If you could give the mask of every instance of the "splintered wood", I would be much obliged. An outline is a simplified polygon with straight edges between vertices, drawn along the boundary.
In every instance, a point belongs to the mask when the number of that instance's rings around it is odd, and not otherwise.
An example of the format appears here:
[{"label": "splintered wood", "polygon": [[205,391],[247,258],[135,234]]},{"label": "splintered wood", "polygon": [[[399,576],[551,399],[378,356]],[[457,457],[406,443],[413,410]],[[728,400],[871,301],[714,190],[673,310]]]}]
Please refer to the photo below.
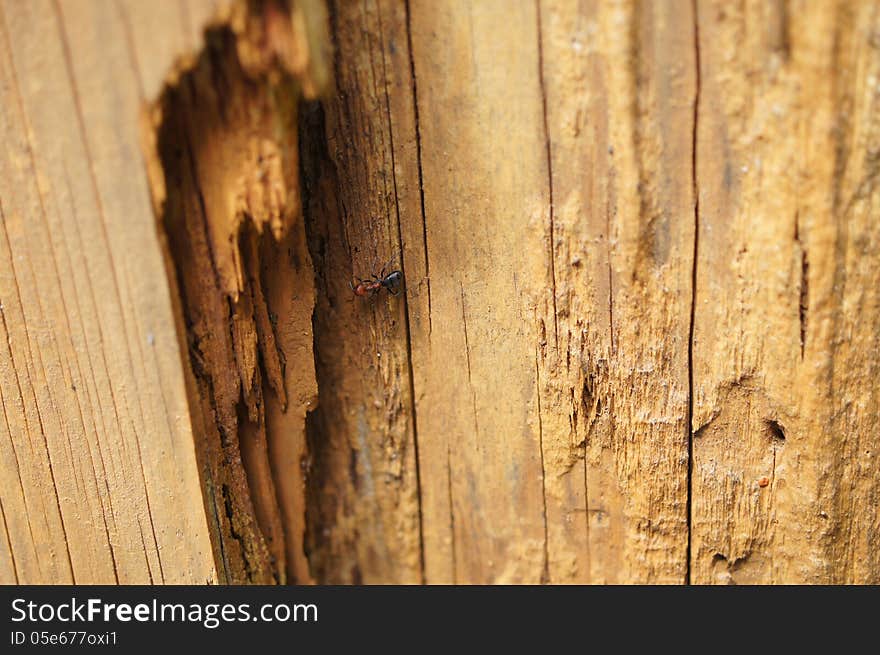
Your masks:
[{"label": "splintered wood", "polygon": [[179,287],[182,323],[178,331],[186,348],[185,369],[209,526],[213,533],[216,558],[226,580],[262,583],[311,580],[303,548],[305,509],[303,468],[306,413],[316,396],[311,318],[315,300],[313,274],[301,213],[296,109],[302,92],[314,93],[320,83],[320,67],[308,57],[306,36],[295,32],[296,21],[278,5],[269,1],[250,10],[235,4],[229,16],[205,33],[206,46],[197,59],[175,73],[151,113],[146,135],[148,156],[154,157],[152,189],[167,246],[171,276]]},{"label": "splintered wood", "polygon": [[[840,0],[488,1],[281,1],[76,3],[0,0],[0,401],[0,582],[633,583],[879,583],[880,405],[880,2]],[[347,285],[353,276],[368,277],[390,259],[405,277],[404,294],[357,298]]]}]

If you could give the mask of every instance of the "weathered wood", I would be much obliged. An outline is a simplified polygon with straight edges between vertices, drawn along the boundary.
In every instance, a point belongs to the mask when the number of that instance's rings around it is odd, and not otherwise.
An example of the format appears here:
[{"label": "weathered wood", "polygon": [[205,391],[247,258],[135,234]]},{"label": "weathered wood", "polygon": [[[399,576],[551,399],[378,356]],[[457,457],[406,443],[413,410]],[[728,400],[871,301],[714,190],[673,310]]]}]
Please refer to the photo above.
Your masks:
[{"label": "weathered wood", "polygon": [[871,543],[880,523],[877,507],[880,482],[874,464],[880,442],[878,391],[880,332],[880,233],[877,219],[880,124],[877,109],[880,72],[880,7],[875,3],[747,3],[741,7],[699,2],[700,86],[697,169],[700,208],[694,343],[693,582],[855,583],[880,581],[880,557]]},{"label": "weathered wood", "polygon": [[[457,1],[329,0],[327,22],[318,2],[123,2],[0,3],[0,211],[0,327],[2,582],[286,581],[313,582],[863,583],[880,581],[877,453],[880,448],[880,232],[877,221],[880,138],[880,3],[847,1]],[[404,294],[356,298],[347,283],[375,272],[392,256],[405,277]],[[325,96],[298,107],[325,85],[331,60],[334,80]]]},{"label": "weathered wood", "polygon": [[370,302],[354,296],[349,286],[352,276],[369,277],[389,261],[407,270],[407,276],[418,276],[415,261],[410,269],[409,250],[401,253],[401,230],[413,219],[421,225],[418,207],[418,164],[414,152],[414,132],[399,134],[392,131],[393,120],[403,120],[389,110],[394,86],[404,93],[401,97],[413,119],[408,77],[394,77],[409,70],[404,41],[396,44],[394,53],[382,39],[384,25],[405,36],[405,6],[401,3],[383,8],[341,2],[330,6],[335,37],[336,93],[326,99],[324,112],[313,106],[302,125],[307,230],[316,272],[318,298],[315,310],[315,357],[319,394],[317,409],[310,415],[309,532],[308,548],[317,579],[345,583],[415,583],[422,580],[419,492],[415,442],[408,317],[409,294],[389,299],[384,292]]},{"label": "weathered wood", "polygon": [[[343,127],[329,132],[330,156],[343,169],[352,161],[359,172],[338,185],[345,197],[381,195],[385,206],[346,201],[343,222],[347,235],[370,234],[363,226],[399,221],[405,268],[418,449],[425,574],[427,582],[490,582],[684,580],[686,572],[688,363],[694,217],[692,159],[695,52],[689,3],[636,13],[628,6],[597,7],[580,16],[575,6],[497,3],[415,3],[406,11],[395,3],[337,4],[335,25],[339,93],[327,106]],[[373,236],[372,251],[395,238]],[[363,148],[361,133],[380,146]],[[344,359],[352,379],[362,372]]]},{"label": "weathered wood", "polygon": [[[786,3],[541,3],[334,3],[338,95],[329,101],[329,157],[346,173],[337,185],[345,200],[339,232],[358,243],[366,232],[371,256],[394,243],[394,222],[399,222],[405,265],[425,576],[428,582],[539,581],[869,581],[880,575],[866,542],[876,522],[876,477],[868,473],[877,433],[876,371],[870,354],[878,348],[876,228],[869,220],[876,171],[871,167],[877,5],[845,2],[803,6]],[[362,567],[363,553],[386,547],[387,535],[363,532],[352,522],[337,525],[328,544],[351,543],[349,561]],[[350,356],[341,365],[351,380],[361,372]],[[690,466],[690,424],[697,433]],[[836,360],[853,357],[845,372]]]}]

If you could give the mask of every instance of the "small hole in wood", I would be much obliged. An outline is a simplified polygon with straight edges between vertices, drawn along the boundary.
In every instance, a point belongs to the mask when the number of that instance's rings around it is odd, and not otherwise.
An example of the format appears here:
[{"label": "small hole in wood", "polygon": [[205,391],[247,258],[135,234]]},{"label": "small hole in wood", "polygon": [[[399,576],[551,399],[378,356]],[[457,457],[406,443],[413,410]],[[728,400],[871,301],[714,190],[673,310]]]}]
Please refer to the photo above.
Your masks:
[{"label": "small hole in wood", "polygon": [[784,426],[776,420],[768,420],[765,422],[771,439],[784,442],[786,438],[786,434]]}]

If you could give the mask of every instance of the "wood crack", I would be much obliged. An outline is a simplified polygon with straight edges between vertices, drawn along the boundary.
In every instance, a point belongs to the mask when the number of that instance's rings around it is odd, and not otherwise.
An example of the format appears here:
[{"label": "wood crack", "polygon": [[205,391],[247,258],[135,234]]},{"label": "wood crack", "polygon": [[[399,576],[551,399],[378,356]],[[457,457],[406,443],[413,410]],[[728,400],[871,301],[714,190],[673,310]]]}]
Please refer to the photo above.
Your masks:
[{"label": "wood crack", "polygon": [[[537,410],[539,434],[539,446],[541,470],[542,511],[544,544],[543,553],[543,561],[541,579],[541,584],[550,584],[549,559],[549,548],[548,525],[546,491],[546,470],[544,458],[543,425],[541,402],[540,368],[539,363],[539,353],[536,348],[535,355],[536,393],[537,399]],[[590,517],[587,515],[586,520]]]},{"label": "wood crack", "polygon": [[800,251],[801,264],[800,271],[799,296],[798,309],[800,344],[800,356],[803,361],[807,334],[809,299],[809,262],[807,250],[800,233],[800,215],[797,211],[795,218],[795,233],[794,238]]},{"label": "wood crack", "polygon": [[478,429],[476,399],[476,394],[472,379],[469,339],[468,335],[465,298],[462,284],[460,282],[461,305],[462,321],[465,344],[465,350],[469,388],[471,392],[474,423],[475,437],[479,433]]},{"label": "wood crack", "polygon": [[[413,438],[419,535],[419,547],[420,575],[422,584],[426,583],[422,502],[422,493],[419,458],[417,413],[414,380],[412,346],[408,294],[402,293],[405,324],[408,380],[409,386],[410,410]],[[383,41],[381,48],[385,101],[391,158],[392,179],[398,244],[399,248],[401,269],[405,272],[405,250],[403,242],[398,191],[394,136],[385,57],[385,45]],[[377,14],[380,35],[384,34],[381,21],[381,10],[377,5]],[[427,267],[427,253],[425,259]]]},{"label": "wood crack", "polygon": [[20,584],[20,577],[13,549],[5,511],[3,507],[2,498],[0,498],[0,517],[2,521],[7,549],[10,555],[10,559],[13,571],[15,582],[16,585]]},{"label": "wood crack", "polygon": [[406,28],[407,45],[408,49],[412,90],[415,131],[416,147],[416,154],[418,173],[422,229],[428,308],[428,337],[432,334],[431,290],[430,267],[428,253],[428,246],[426,218],[421,136],[417,83],[412,38],[410,0],[405,0]]},{"label": "wood crack", "polygon": [[687,495],[686,506],[687,536],[684,584],[691,585],[692,552],[693,510],[692,496],[693,492],[694,437],[693,428],[694,402],[695,389],[694,382],[694,349],[695,317],[697,298],[699,227],[699,220],[698,153],[698,125],[700,94],[700,57],[698,0],[693,0],[692,6],[694,26],[695,82],[695,89],[693,106],[692,161],[692,174],[694,213],[694,236],[692,258],[691,285],[692,296],[691,300],[688,345],[688,398],[686,428],[688,452]]},{"label": "wood crack", "polygon": [[545,140],[548,184],[549,206],[550,246],[549,248],[554,327],[555,349],[558,353],[559,345],[558,316],[557,303],[557,288],[555,258],[555,217],[552,158],[552,146],[549,128],[547,98],[544,71],[543,39],[541,17],[540,0],[536,0],[537,33],[538,39],[537,47],[538,51],[538,72],[539,86],[542,104],[542,115]]},{"label": "wood crack", "polygon": [[451,454],[449,445],[447,442],[447,492],[449,508],[449,523],[451,546],[452,570],[452,583],[457,585],[457,564],[456,549],[455,526],[455,519],[452,484],[452,477]]}]

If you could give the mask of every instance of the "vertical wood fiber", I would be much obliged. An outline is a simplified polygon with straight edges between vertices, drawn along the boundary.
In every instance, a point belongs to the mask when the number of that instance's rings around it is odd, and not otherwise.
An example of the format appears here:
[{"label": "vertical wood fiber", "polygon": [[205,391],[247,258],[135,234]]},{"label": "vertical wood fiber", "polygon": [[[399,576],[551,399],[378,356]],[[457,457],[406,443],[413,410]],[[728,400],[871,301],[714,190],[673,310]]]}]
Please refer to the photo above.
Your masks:
[{"label": "vertical wood fiber", "polygon": [[[878,583],[880,407],[880,190],[880,4],[873,1],[725,0],[327,1],[334,82],[323,97],[297,108],[293,97],[316,95],[318,76],[296,68],[314,45],[279,35],[272,3],[237,3],[251,14],[224,14],[234,47],[205,50],[201,34],[215,3],[124,0],[114,3],[0,2],[0,392],[4,412],[0,425],[0,582],[175,582],[285,580],[345,583]],[[357,298],[348,287],[351,276],[368,277],[391,258],[405,276],[404,294]],[[223,461],[231,501],[212,519],[205,463]],[[262,211],[263,156],[280,165],[265,175],[290,190],[274,209]],[[153,103],[169,89],[187,98],[161,124]],[[183,134],[198,141],[188,156],[196,175],[172,164]],[[301,87],[277,95],[279,68],[264,58],[278,57]],[[140,149],[143,133],[166,137],[158,158]],[[229,564],[230,538],[250,553]],[[158,238],[150,190],[165,221]],[[228,206],[230,192],[244,188],[243,205]],[[205,438],[232,429],[212,452]],[[268,32],[247,39],[261,15]]]}]

